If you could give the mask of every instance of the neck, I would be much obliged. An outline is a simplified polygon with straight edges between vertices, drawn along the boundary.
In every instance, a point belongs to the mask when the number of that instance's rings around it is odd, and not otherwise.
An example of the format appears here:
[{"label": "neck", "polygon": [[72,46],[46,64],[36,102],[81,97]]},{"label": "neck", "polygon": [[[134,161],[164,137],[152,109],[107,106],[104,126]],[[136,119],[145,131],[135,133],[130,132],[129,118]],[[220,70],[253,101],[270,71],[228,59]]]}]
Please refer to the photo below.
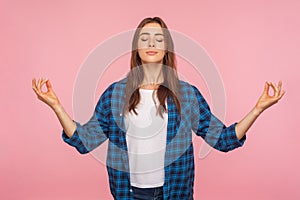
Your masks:
[{"label": "neck", "polygon": [[157,84],[162,83],[164,79],[163,77],[162,68],[162,64],[160,63],[145,63],[147,64],[143,64],[144,76],[144,78],[142,82],[143,86],[145,84],[149,84],[153,85]]}]

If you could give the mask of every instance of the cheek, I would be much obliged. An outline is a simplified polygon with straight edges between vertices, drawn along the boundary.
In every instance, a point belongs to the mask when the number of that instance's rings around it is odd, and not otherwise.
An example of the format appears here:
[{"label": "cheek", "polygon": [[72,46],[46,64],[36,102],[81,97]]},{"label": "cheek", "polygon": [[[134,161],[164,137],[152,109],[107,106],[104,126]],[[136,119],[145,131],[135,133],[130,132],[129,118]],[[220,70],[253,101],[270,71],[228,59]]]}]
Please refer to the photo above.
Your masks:
[{"label": "cheek", "polygon": [[146,55],[147,57],[145,50],[143,50],[139,49],[138,52],[139,57],[143,60],[144,59],[146,59]]},{"label": "cheek", "polygon": [[164,42],[157,42],[156,44],[156,48],[159,49],[164,50],[165,49],[165,45]]},{"label": "cheek", "polygon": [[148,47],[148,46],[147,42],[139,41],[138,44],[138,49],[144,49]]},{"label": "cheek", "polygon": [[164,51],[161,51],[160,54],[161,60],[165,55]]}]

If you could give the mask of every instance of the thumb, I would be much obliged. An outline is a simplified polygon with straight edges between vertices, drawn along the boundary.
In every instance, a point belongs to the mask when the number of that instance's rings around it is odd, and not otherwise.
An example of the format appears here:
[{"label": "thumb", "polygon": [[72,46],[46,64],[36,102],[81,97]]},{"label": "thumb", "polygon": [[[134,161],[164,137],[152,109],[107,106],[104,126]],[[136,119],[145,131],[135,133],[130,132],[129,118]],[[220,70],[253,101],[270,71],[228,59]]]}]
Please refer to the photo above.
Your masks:
[{"label": "thumb", "polygon": [[46,81],[46,85],[49,90],[52,90],[53,89],[49,79]]}]

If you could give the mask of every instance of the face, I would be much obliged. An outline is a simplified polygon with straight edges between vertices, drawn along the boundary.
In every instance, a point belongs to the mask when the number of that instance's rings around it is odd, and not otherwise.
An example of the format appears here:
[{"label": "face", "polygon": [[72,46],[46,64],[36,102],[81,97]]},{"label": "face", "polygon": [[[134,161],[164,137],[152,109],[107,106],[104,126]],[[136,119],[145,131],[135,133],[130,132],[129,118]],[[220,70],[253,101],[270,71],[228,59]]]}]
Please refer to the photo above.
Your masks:
[{"label": "face", "polygon": [[163,31],[161,27],[158,23],[148,23],[141,29],[140,34],[138,40],[138,53],[141,59],[143,64],[148,63],[163,63],[163,58],[165,54],[165,43],[164,38]]}]

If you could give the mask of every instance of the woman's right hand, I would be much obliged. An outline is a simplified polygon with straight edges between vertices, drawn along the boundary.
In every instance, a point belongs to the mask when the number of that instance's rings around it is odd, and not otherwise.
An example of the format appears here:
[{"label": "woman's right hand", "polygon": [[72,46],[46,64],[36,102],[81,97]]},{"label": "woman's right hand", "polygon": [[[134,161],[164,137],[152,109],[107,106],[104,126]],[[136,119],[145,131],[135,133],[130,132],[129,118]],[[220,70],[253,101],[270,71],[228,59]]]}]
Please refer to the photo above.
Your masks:
[{"label": "woman's right hand", "polygon": [[[53,109],[61,104],[60,103],[60,102],[54,91],[52,87],[49,79],[46,79],[40,78],[37,83],[36,85],[36,80],[34,77],[32,80],[32,88],[36,94],[38,98],[38,99],[42,101],[48,105]],[[42,87],[46,82],[47,91],[45,92],[42,91]]]}]

